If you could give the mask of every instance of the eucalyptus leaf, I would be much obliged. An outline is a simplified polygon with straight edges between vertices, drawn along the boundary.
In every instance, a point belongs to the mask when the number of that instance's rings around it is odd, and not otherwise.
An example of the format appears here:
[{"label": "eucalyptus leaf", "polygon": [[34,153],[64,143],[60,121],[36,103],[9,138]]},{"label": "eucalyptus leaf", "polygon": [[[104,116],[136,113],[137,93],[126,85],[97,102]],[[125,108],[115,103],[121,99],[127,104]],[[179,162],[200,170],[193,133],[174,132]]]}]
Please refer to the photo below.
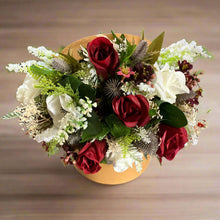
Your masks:
[{"label": "eucalyptus leaf", "polygon": [[106,122],[110,130],[110,133],[116,138],[123,136],[124,136],[130,133],[130,128],[125,126],[123,122],[116,116],[113,114],[111,114],[105,118],[105,122]]},{"label": "eucalyptus leaf", "polygon": [[[154,64],[157,60],[160,54],[160,52],[161,50],[165,32],[162,32],[159,36],[152,41],[148,48],[146,58],[147,59],[149,64]],[[150,53],[150,57],[149,55]]]},{"label": "eucalyptus leaf", "polygon": [[174,127],[179,128],[186,126],[188,122],[183,112],[177,107],[167,102],[163,102],[165,103],[160,104],[159,110],[160,108],[160,113],[163,117],[161,121],[161,123]]}]

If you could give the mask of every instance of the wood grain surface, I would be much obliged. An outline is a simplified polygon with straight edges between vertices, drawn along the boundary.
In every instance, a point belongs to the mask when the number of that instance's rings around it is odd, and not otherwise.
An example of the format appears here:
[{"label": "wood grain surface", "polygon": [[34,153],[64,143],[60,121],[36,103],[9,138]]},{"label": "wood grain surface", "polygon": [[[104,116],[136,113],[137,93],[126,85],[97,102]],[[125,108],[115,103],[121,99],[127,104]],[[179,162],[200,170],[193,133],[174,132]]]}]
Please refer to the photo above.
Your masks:
[{"label": "wood grain surface", "polygon": [[166,33],[164,46],[181,39],[194,40],[208,48],[216,58],[210,61],[202,60],[195,64],[195,68],[203,69],[206,73],[202,78],[202,85],[205,91],[204,95],[202,112],[212,109],[211,113],[207,116],[209,128],[202,132],[198,145],[185,148],[176,157],[172,162],[164,161],[161,167],[156,159],[153,159],[144,174],[134,181],[127,184],[116,186],[109,186],[99,185],[89,181],[78,174],[72,167],[64,168],[58,156],[49,158],[40,145],[34,142],[21,131],[16,120],[6,121],[0,121],[0,220],[6,220],[39,220],[93,219],[148,220],[220,220],[220,147],[219,143],[220,119],[220,104],[219,100],[220,86],[219,64],[220,60],[220,1],[190,0],[169,0],[165,1],[151,0],[114,0],[110,1],[94,0],[54,0],[0,0],[0,114],[2,115],[16,107],[15,91],[25,78],[23,74],[7,73],[3,67],[9,63],[14,63],[32,59],[25,48],[29,45],[38,46],[43,45],[55,50],[81,38],[101,32],[108,32],[112,29],[116,32],[138,35],[144,27],[147,40],[151,40],[164,30]]}]

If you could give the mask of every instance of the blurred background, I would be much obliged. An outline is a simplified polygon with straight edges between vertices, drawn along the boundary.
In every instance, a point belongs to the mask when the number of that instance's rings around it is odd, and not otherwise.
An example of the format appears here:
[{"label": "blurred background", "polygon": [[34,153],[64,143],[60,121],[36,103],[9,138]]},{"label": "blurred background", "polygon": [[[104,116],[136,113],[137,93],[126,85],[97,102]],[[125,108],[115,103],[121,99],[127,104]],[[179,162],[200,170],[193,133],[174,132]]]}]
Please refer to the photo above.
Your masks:
[{"label": "blurred background", "polygon": [[21,131],[16,120],[0,120],[0,219],[54,220],[77,219],[104,219],[167,220],[189,220],[193,219],[220,220],[220,151],[218,138],[220,129],[220,105],[219,101],[220,85],[219,65],[220,61],[220,0],[163,0],[113,0],[109,1],[95,0],[0,0],[0,114],[3,115],[17,106],[15,95],[17,87],[21,84],[24,78],[24,74],[8,73],[4,67],[9,63],[17,63],[33,58],[27,51],[27,45],[38,46],[43,45],[54,50],[58,50],[60,46],[64,46],[83,37],[96,34],[100,32],[107,33],[112,29],[116,32],[137,35],[144,29],[146,38],[152,40],[163,31],[165,31],[164,47],[183,38],[189,41],[194,40],[208,48],[215,58],[211,60],[200,60],[195,65],[195,69],[202,69],[205,73],[201,79],[201,84],[204,89],[203,107],[202,112],[204,113],[211,109],[211,113],[206,116],[208,120],[208,129],[202,132],[198,145],[185,148],[176,157],[172,162],[164,161],[161,167],[156,159],[152,159],[148,168],[143,175],[134,181],[126,184],[112,187],[95,184],[85,179],[76,172],[73,167],[64,168],[57,155],[49,158],[39,144],[35,143]]}]

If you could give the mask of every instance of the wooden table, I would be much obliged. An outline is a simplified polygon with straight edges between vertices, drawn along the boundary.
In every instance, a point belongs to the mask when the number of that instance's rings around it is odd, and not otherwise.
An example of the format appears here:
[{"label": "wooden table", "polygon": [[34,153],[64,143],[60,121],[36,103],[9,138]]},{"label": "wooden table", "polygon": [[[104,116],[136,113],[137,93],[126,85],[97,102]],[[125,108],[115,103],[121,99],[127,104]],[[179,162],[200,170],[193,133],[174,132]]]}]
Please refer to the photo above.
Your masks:
[{"label": "wooden table", "polygon": [[164,161],[163,166],[159,165],[157,159],[153,159],[145,173],[138,179],[125,185],[113,186],[103,186],[88,181],[78,174],[72,167],[64,168],[57,156],[49,158],[39,144],[35,143],[21,132],[16,120],[0,122],[0,219],[48,220],[85,219],[156,220],[220,220],[220,146],[219,142],[220,118],[220,104],[219,100],[220,88],[220,76],[219,72],[220,54],[220,31],[219,27],[220,15],[220,0],[209,1],[175,0],[162,1],[156,0],[135,0],[110,1],[72,0],[63,1],[41,0],[0,0],[0,99],[0,113],[3,114],[14,109],[16,105],[15,92],[17,87],[23,82],[24,74],[7,73],[3,67],[9,63],[15,63],[33,58],[27,53],[26,46],[31,45],[37,46],[44,45],[54,50],[60,46],[68,44],[80,38],[102,32],[108,32],[112,29],[117,32],[137,34],[144,28],[146,37],[151,40],[164,30],[166,33],[164,47],[183,38],[190,40],[197,40],[199,44],[205,45],[216,58],[211,61],[201,60],[194,66],[203,69],[206,73],[202,78],[202,85],[205,91],[203,103],[205,112],[211,108],[211,114],[207,115],[209,128],[201,134],[199,146],[192,146],[182,150],[172,162]]}]

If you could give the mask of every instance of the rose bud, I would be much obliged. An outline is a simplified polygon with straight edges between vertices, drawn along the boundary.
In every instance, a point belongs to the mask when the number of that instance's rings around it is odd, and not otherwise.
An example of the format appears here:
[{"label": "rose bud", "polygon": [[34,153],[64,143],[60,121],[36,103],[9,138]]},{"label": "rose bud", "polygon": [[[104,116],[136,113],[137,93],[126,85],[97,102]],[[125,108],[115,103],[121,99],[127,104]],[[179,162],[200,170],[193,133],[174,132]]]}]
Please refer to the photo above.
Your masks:
[{"label": "rose bud", "polygon": [[114,50],[113,45],[107,38],[103,37],[99,37],[88,43],[87,48],[90,60],[94,66],[96,70],[98,77],[105,80],[109,78],[109,76],[113,77],[118,66],[119,62],[118,53]]}]

